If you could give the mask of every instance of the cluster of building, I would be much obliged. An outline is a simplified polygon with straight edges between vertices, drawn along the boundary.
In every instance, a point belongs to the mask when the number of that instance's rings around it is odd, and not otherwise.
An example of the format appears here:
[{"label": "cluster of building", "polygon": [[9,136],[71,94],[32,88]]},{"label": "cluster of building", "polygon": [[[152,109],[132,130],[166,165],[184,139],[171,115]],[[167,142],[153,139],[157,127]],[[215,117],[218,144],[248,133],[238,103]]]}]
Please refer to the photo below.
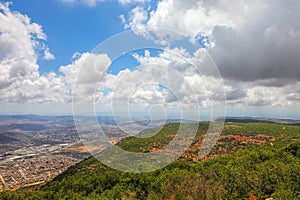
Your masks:
[{"label": "cluster of building", "polygon": [[70,145],[68,144],[58,144],[56,145],[44,144],[42,145],[25,147],[20,149],[4,152],[6,153],[0,154],[0,163],[4,163],[6,162],[15,160],[23,158],[29,158],[34,157],[40,154],[48,154],[54,152],[63,148],[66,146]]},{"label": "cluster of building", "polygon": [[5,153],[2,157],[2,161],[0,163],[0,190],[7,189],[12,190],[17,189],[21,187],[33,186],[42,184],[52,179],[64,171],[71,166],[72,166],[79,162],[89,155],[75,152],[67,152],[59,151],[67,145],[60,144],[58,145],[45,145],[29,147]]}]

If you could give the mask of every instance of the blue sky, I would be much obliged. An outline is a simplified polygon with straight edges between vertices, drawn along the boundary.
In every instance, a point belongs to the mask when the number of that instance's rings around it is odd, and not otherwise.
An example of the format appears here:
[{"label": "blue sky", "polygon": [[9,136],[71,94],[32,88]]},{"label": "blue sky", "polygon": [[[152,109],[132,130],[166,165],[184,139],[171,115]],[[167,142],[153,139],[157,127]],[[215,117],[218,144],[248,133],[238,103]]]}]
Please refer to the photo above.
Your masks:
[{"label": "blue sky", "polygon": [[[0,2],[0,88],[1,92],[0,103],[1,113],[50,113],[55,114],[72,113],[72,95],[76,79],[88,84],[94,83],[104,74],[97,96],[99,100],[98,104],[106,113],[109,109],[110,101],[116,97],[121,104],[133,99],[137,105],[131,107],[149,109],[155,104],[171,108],[175,106],[175,100],[185,105],[185,110],[192,112],[196,106],[203,109],[208,107],[212,98],[222,105],[222,91],[226,96],[227,115],[273,116],[296,117],[300,106],[300,64],[300,29],[298,20],[300,16],[300,1],[294,0],[286,2],[279,0],[271,1],[267,0],[241,1],[227,1],[219,0],[213,1],[197,0],[193,1],[177,0],[161,0],[157,1],[143,0],[35,0],[13,0]],[[106,49],[112,53],[103,52],[92,52],[96,46],[124,31],[128,31],[134,35],[133,40],[116,40]],[[162,49],[133,49],[115,60],[112,54],[126,47],[139,47],[140,43],[151,43],[150,47],[160,45]],[[205,66],[194,71],[188,65],[186,61]],[[91,86],[84,88],[84,92],[94,91]],[[178,39],[179,34],[187,37],[182,41]],[[159,27],[173,31],[169,32],[152,27]],[[93,95],[84,93],[87,100]],[[142,37],[141,42],[134,36]],[[9,6],[3,2],[12,2]],[[162,89],[160,85],[164,85],[167,89]],[[170,92],[176,93],[176,99]],[[75,76],[80,72],[82,77]],[[107,66],[111,66],[106,73]],[[125,105],[120,107],[124,111]],[[193,104],[197,101],[198,105]]]},{"label": "blue sky", "polygon": [[75,4],[63,3],[58,0],[47,0],[43,1],[29,0],[25,2],[21,0],[15,0],[12,5],[11,8],[29,16],[33,21],[41,25],[42,25],[44,31],[47,35],[47,45],[55,56],[56,60],[47,61],[39,59],[40,70],[42,73],[52,71],[58,72],[57,71],[60,66],[68,64],[72,61],[72,55],[76,52],[86,52],[90,51],[100,42],[115,34],[124,30],[121,20],[119,16],[120,15],[129,11],[131,6],[122,5],[116,1],[109,1],[101,4],[95,7],[90,7],[80,4]]}]

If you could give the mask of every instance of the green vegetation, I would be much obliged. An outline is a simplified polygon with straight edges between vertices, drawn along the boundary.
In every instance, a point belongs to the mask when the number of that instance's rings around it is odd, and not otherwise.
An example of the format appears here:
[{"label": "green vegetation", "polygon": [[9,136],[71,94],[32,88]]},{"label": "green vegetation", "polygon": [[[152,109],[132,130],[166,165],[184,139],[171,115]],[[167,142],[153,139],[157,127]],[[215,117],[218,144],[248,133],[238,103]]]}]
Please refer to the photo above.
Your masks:
[{"label": "green vegetation", "polygon": [[[194,131],[197,130],[195,139],[193,143],[199,140],[199,136],[203,135],[206,133],[209,124],[206,122],[202,122],[198,123],[185,123],[181,124],[179,123],[167,124],[162,127],[162,126],[153,129],[149,129],[144,131],[139,134],[139,137],[128,137],[122,140],[118,145],[118,146],[127,151],[136,152],[148,152],[152,150],[152,148],[162,148],[168,144],[174,137],[179,131],[184,133],[186,135],[195,135]],[[154,135],[153,133],[158,133]]]},{"label": "green vegetation", "polygon": [[[37,191],[21,191],[15,192],[5,191],[0,193],[0,199],[147,199],[151,200],[162,199],[248,199],[250,196],[255,199],[266,199],[266,198],[295,200],[300,199],[300,126],[281,125],[264,123],[227,123],[224,129],[221,140],[212,152],[219,153],[217,158],[211,158],[201,162],[194,162],[190,159],[183,158],[164,168],[150,173],[130,173],[120,172],[105,166],[93,158],[89,158],[70,168],[54,180]],[[178,128],[178,124],[172,124],[165,127],[155,136],[148,138],[128,138],[122,141],[119,146],[128,150],[140,152],[144,152],[153,148],[153,143],[160,141],[159,145],[164,145],[172,139],[172,135]],[[207,127],[207,123],[201,123],[196,138],[200,139]],[[226,149],[227,145],[236,145],[234,151],[231,147],[230,153],[220,150],[220,144]],[[249,143],[245,142],[244,138],[249,139]],[[266,142],[254,142],[264,140]]]},{"label": "green vegetation", "polygon": [[234,134],[241,134],[251,136],[260,134],[264,134],[268,136],[273,136],[277,138],[283,139],[284,141],[288,141],[299,138],[300,128],[299,126],[288,125],[282,124],[262,123],[226,123],[225,127],[223,131],[223,135]]}]

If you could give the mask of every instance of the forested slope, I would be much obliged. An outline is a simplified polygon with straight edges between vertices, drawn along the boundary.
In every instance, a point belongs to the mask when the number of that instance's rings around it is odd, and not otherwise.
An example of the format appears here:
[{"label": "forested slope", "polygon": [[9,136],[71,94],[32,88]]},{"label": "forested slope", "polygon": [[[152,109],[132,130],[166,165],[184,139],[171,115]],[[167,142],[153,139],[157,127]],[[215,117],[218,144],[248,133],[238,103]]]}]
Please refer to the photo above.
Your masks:
[{"label": "forested slope", "polygon": [[[0,199],[249,199],[264,199],[268,198],[279,199],[300,199],[300,157],[299,126],[294,126],[260,123],[249,124],[245,123],[227,123],[221,137],[212,154],[219,156],[198,162],[188,157],[184,157],[164,168],[153,172],[143,173],[128,173],[117,171],[105,166],[92,157],[85,160],[77,165],[70,168],[50,183],[36,191],[0,192]],[[142,139],[130,138],[119,143],[122,148],[139,152],[150,151],[156,141],[150,138],[137,142]],[[156,137],[163,139],[169,138],[168,134],[176,130],[177,124],[172,124],[163,128]],[[206,123],[200,125],[199,137],[205,132]],[[134,141],[135,146],[131,147]]]}]

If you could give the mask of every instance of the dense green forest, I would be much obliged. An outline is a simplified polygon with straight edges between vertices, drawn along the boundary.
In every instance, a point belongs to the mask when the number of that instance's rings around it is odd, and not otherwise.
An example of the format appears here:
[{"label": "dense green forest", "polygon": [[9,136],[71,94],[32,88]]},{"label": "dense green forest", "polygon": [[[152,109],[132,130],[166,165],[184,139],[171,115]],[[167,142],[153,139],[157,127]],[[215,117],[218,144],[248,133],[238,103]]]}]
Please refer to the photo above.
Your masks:
[{"label": "dense green forest", "polygon": [[[261,123],[226,123],[222,134],[217,144],[207,159],[201,161],[194,161],[192,156],[183,156],[178,160],[165,168],[153,172],[143,173],[129,173],[117,171],[102,164],[93,157],[87,159],[75,166],[71,167],[52,181],[38,190],[30,191],[26,190],[18,191],[4,191],[0,193],[0,199],[150,199],[174,199],[178,200],[189,199],[279,199],[300,200],[300,127],[296,126]],[[117,144],[124,149],[137,152],[145,152],[150,151],[154,148],[159,148],[171,140],[169,136],[178,128],[179,124],[166,125],[157,135],[149,138],[127,138]],[[200,123],[198,132],[192,145],[197,144],[207,129],[208,123]],[[189,150],[190,155],[197,154],[197,151]]]}]

